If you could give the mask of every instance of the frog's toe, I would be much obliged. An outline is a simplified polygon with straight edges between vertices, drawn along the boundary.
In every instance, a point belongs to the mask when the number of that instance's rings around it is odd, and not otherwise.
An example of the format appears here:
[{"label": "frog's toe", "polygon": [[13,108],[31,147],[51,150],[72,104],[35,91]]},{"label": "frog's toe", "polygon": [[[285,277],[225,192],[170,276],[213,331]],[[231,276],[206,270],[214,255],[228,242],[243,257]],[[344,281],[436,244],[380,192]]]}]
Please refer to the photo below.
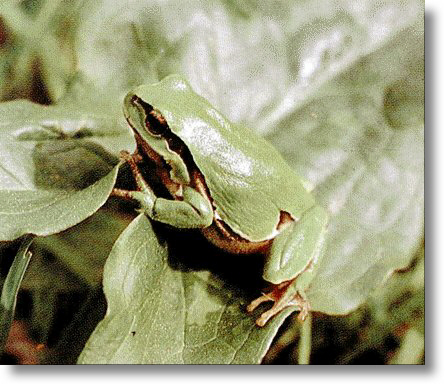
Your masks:
[{"label": "frog's toe", "polygon": [[269,301],[274,301],[274,299],[267,294],[263,294],[263,295],[254,300],[247,306],[247,310],[249,313],[251,312],[261,304],[261,303]]},{"label": "frog's toe", "polygon": [[300,307],[300,311],[297,318],[302,322],[305,320],[309,313],[310,309],[309,303],[307,300],[301,299],[301,301],[299,305]]},{"label": "frog's toe", "polygon": [[262,328],[272,317],[280,312],[284,309],[290,306],[294,306],[299,312],[298,319],[303,322],[310,310],[309,302],[298,292],[295,292],[291,286],[291,282],[287,282],[286,285],[281,284],[276,286],[271,292],[264,294],[250,303],[247,308],[247,312],[251,312],[263,302],[272,301],[274,302],[273,306],[267,311],[262,313],[260,317],[256,320],[256,324]]},{"label": "frog's toe", "polygon": [[277,311],[274,310],[276,309],[271,308],[271,309],[261,314],[261,316],[256,320],[256,324],[261,327],[265,326],[265,325],[271,317],[273,317],[276,313],[277,315]]},{"label": "frog's toe", "polygon": [[[295,306],[298,308],[295,310],[300,310],[300,313],[298,318],[300,319],[300,315],[303,313],[301,304],[293,300],[288,302],[284,301],[276,301],[272,307],[267,311],[262,313],[260,317],[256,320],[256,324],[261,327],[262,327],[274,316],[279,313],[284,309],[290,306]],[[306,317],[306,315],[303,316]]]},{"label": "frog's toe", "polygon": [[119,154],[120,159],[124,161],[129,161],[131,157],[131,154],[126,150],[121,150]]}]

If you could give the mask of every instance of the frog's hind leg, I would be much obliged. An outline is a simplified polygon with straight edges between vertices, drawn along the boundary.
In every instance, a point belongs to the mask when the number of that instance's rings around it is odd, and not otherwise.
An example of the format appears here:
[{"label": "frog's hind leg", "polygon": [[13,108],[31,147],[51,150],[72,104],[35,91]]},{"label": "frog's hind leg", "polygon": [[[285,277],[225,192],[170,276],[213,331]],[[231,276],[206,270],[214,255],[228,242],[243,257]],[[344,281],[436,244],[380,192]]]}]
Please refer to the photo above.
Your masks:
[{"label": "frog's hind leg", "polygon": [[322,254],[324,235],[328,219],[325,211],[320,206],[312,206],[297,220],[292,222],[275,237],[267,257],[262,277],[267,281],[275,284],[271,290],[253,301],[248,307],[247,311],[252,311],[260,304],[267,301],[274,301],[272,308],[262,314],[255,323],[260,326],[264,326],[271,317],[290,306],[300,311],[298,318],[304,320],[310,309],[305,293],[313,278],[319,265],[318,261]]}]

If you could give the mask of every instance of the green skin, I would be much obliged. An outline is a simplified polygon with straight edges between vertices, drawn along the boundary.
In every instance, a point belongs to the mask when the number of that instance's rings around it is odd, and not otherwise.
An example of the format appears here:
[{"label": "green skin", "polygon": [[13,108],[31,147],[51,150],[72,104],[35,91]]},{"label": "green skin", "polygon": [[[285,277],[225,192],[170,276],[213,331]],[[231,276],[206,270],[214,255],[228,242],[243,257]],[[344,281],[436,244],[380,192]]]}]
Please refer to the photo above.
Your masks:
[{"label": "green skin", "polygon": [[[128,93],[124,102],[124,115],[140,142],[144,143],[169,166],[169,179],[181,187],[180,200],[156,197],[152,190],[139,171],[137,161],[141,148],[133,155],[124,152],[123,157],[130,163],[139,191],[115,190],[115,194],[138,202],[143,212],[152,219],[179,228],[195,228],[206,229],[217,219],[245,242],[253,243],[270,241],[263,276],[265,280],[274,284],[272,290],[252,302],[247,309],[251,311],[264,301],[274,301],[274,306],[259,317],[256,324],[263,326],[274,315],[289,305],[300,311],[299,318],[303,321],[310,308],[304,293],[316,272],[323,245],[328,218],[326,213],[315,201],[303,182],[269,143],[249,129],[230,122],[212,107],[209,102],[195,93],[184,79],[177,75],[170,75],[157,84],[143,85]],[[160,122],[166,122],[169,131],[185,145],[204,180],[206,188],[211,198],[194,188],[193,176],[179,153],[172,150],[162,132],[157,135],[147,129],[147,119],[153,119],[153,115]],[[288,219],[284,225],[279,221],[284,212]]]}]

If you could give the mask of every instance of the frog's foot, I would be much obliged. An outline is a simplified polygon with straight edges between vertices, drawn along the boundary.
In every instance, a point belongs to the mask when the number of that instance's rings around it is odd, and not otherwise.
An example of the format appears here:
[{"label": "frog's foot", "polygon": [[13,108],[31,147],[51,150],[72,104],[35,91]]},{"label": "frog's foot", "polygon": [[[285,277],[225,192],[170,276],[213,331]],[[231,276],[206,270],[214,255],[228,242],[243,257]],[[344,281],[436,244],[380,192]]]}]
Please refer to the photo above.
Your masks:
[{"label": "frog's foot", "polygon": [[135,153],[131,154],[129,152],[125,150],[121,150],[119,154],[119,157],[122,161],[127,162],[131,165],[133,164],[131,163],[139,163],[143,160],[141,155],[136,151]]},{"label": "frog's foot", "polygon": [[[129,164],[133,175],[136,181],[138,190],[143,191],[147,188],[142,176],[138,168],[137,163],[141,161],[142,157],[136,152],[132,154],[125,150],[121,150],[119,156],[119,158],[124,162]],[[137,200],[135,196],[135,191],[126,190],[118,188],[114,188],[111,193],[111,196],[122,198],[129,201],[133,201]]]},{"label": "frog's foot", "polygon": [[[137,151],[132,154],[125,150],[120,151],[120,159],[125,162],[129,164],[132,173],[137,186],[137,190],[148,195],[153,196],[153,192],[148,184],[145,180],[139,168],[138,164],[143,160],[141,155]],[[128,198],[128,193],[121,191],[113,191],[113,195],[118,196],[125,198]],[[129,199],[135,199],[137,200],[136,196],[133,196]],[[155,199],[153,197],[151,200]]]},{"label": "frog's foot", "polygon": [[110,195],[116,197],[124,199],[128,201],[134,201],[133,195],[133,191],[121,189],[119,188],[113,188],[113,189]]},{"label": "frog's foot", "polygon": [[296,306],[300,312],[297,318],[301,321],[304,321],[309,312],[310,309],[308,301],[294,288],[292,284],[295,280],[290,280],[275,286],[271,291],[264,294],[250,303],[247,308],[247,312],[251,312],[263,302],[274,301],[272,308],[265,312],[256,320],[256,324],[261,327],[265,325],[269,319],[280,312],[287,307],[292,306]]},{"label": "frog's foot", "polygon": [[111,193],[112,196],[118,197],[139,204],[140,208],[136,210],[145,213],[150,217],[152,214],[153,208],[156,197],[147,182],[145,181],[143,176],[140,171],[137,163],[143,160],[140,154],[136,152],[132,154],[124,150],[120,152],[120,159],[123,161],[128,163],[134,178],[137,186],[137,190],[127,190],[118,188],[114,188]]}]

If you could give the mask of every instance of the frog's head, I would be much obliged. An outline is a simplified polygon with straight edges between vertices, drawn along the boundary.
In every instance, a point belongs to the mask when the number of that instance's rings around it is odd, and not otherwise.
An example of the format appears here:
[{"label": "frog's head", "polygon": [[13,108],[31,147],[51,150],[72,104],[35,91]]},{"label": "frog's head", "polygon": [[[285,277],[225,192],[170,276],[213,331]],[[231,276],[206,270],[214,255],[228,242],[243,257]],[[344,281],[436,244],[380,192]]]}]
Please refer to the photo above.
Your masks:
[{"label": "frog's head", "polygon": [[144,136],[144,139],[149,140],[145,135],[147,121],[150,125],[150,132],[155,136],[162,136],[167,130],[183,139],[188,136],[191,130],[198,126],[202,127],[206,126],[213,127],[223,125],[228,125],[224,118],[218,113],[208,101],[196,93],[185,79],[179,75],[173,74],[163,78],[159,83],[141,85],[127,94],[124,103],[124,113],[127,119],[134,129],[141,128],[140,135]]},{"label": "frog's head", "polygon": [[[153,158],[153,152],[158,159],[162,159],[167,166],[171,169],[170,174],[172,181],[181,184],[189,184],[190,178],[186,163],[184,159],[184,152],[181,148],[183,144],[179,138],[172,130],[163,114],[155,106],[159,104],[164,105],[165,101],[172,102],[170,99],[174,96],[174,89],[171,88],[172,84],[177,79],[168,79],[159,83],[150,85],[142,85],[127,94],[124,100],[124,114],[137,139],[138,144],[146,154]],[[174,113],[167,113],[173,122],[174,120]],[[179,108],[177,104],[175,108]]]}]

